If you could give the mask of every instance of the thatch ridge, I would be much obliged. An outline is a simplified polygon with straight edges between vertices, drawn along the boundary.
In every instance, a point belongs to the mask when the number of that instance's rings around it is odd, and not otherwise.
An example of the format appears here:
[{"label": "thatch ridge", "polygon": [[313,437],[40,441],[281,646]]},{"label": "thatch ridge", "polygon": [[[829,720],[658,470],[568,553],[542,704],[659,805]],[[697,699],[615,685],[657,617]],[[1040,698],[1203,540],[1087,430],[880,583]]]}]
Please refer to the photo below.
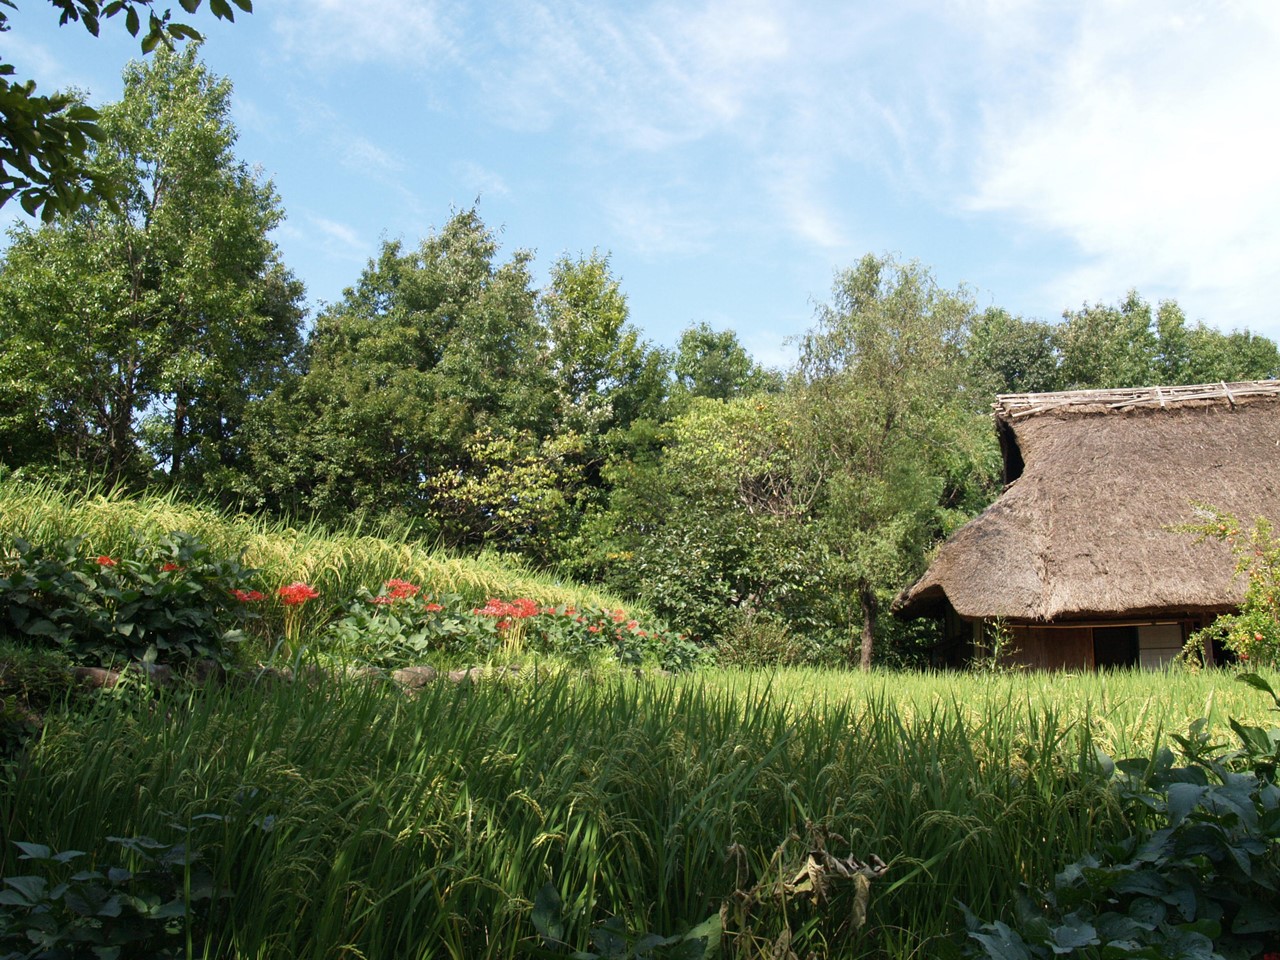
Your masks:
[{"label": "thatch ridge", "polygon": [[1087,391],[999,398],[997,416],[1015,441],[1005,457],[1020,456],[1020,473],[996,502],[945,542],[923,578],[902,594],[894,608],[906,617],[940,611],[948,601],[962,617],[1038,622],[1125,616],[1195,615],[1230,610],[1243,599],[1244,582],[1235,576],[1229,547],[1214,540],[1200,542],[1175,527],[1196,520],[1198,503],[1250,520],[1261,515],[1280,525],[1280,382],[1247,383],[1173,388],[1150,388],[1145,391]]}]

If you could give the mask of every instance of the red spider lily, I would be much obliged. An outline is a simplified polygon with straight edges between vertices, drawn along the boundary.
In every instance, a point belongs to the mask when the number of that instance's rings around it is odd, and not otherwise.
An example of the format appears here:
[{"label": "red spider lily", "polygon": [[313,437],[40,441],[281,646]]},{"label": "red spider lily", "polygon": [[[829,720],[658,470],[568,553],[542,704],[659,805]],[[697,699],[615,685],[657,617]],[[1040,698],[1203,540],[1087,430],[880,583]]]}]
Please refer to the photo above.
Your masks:
[{"label": "red spider lily", "polygon": [[438,612],[444,610],[443,605],[433,602],[429,602],[423,605],[426,612]]},{"label": "red spider lily", "polygon": [[303,582],[295,582],[277,589],[277,594],[286,606],[297,606],[305,603],[310,600],[318,597],[319,593],[315,589]]},{"label": "red spider lily", "polygon": [[411,598],[417,595],[420,591],[420,587],[409,582],[400,579],[392,578],[385,583],[385,587],[387,591],[387,596],[392,600],[398,600]]},{"label": "red spider lily", "polygon": [[[537,615],[541,611],[538,605],[533,599],[521,598],[509,603],[496,598],[490,598],[484,607],[473,609],[473,613],[477,615],[498,617],[503,620],[522,619]],[[502,628],[504,624],[499,622],[498,627]]]},{"label": "red spider lily", "polygon": [[379,605],[389,605],[394,602],[394,598],[389,595],[382,595],[370,598],[371,603]]},{"label": "red spider lily", "polygon": [[621,609],[613,611],[612,618],[616,623],[620,623],[626,620],[626,613]]},{"label": "red spider lily", "polygon": [[261,601],[265,599],[265,595],[259,591],[255,590],[246,591],[241,589],[233,589],[232,593],[236,600],[243,603],[256,602]]},{"label": "red spider lily", "polygon": [[101,555],[96,558],[96,563],[103,567],[112,567],[118,564],[118,560],[106,555]]},{"label": "red spider lily", "polygon": [[164,573],[169,572],[181,571],[185,568],[171,561],[163,564],[160,568],[160,572]]}]

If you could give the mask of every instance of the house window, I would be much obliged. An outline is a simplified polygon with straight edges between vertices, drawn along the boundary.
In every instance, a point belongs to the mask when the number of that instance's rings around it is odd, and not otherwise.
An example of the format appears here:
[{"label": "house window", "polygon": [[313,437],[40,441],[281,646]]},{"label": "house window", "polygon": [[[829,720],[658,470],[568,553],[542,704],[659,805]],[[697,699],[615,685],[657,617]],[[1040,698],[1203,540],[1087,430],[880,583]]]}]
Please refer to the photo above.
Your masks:
[{"label": "house window", "polygon": [[1094,664],[1097,669],[1137,666],[1139,659],[1138,629],[1136,626],[1120,626],[1118,627],[1094,627],[1093,632],[1093,644]]}]

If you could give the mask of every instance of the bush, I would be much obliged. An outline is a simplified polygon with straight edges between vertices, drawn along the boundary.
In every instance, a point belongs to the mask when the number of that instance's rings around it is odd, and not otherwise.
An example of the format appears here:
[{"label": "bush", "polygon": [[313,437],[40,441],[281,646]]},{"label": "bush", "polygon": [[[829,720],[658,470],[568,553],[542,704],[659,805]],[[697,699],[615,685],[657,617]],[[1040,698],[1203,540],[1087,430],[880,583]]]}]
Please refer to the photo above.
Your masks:
[{"label": "bush", "polygon": [[1245,531],[1237,518],[1214,511],[1205,522],[1190,529],[1202,539],[1209,538],[1221,540],[1229,544],[1236,558],[1236,573],[1247,580],[1246,594],[1238,613],[1220,616],[1212,624],[1191,636],[1187,648],[1192,657],[1216,640],[1241,661],[1254,666],[1280,664],[1280,539],[1273,534],[1270,522],[1262,517],[1255,521],[1252,530]]},{"label": "bush", "polygon": [[662,624],[643,626],[621,609],[608,610],[598,607],[542,606],[527,597],[509,601],[491,597],[483,607],[469,607],[457,596],[435,598],[407,580],[388,580],[376,595],[362,589],[346,607],[343,616],[330,624],[320,636],[320,655],[386,669],[418,664],[437,655],[490,657],[499,652],[549,654],[577,660],[606,654],[625,667],[651,663],[673,671],[687,670],[702,660],[702,651],[687,638],[674,634]]},{"label": "bush", "polygon": [[177,531],[154,544],[137,548],[133,557],[82,556],[82,541],[73,537],[46,548],[18,539],[0,555],[0,635],[33,646],[53,646],[79,664],[104,665],[130,660],[160,661],[176,666],[207,657],[225,662],[230,656],[230,644],[242,638],[241,627],[252,614],[236,597],[248,595],[252,573],[235,560],[215,558],[207,547],[186,534]]},{"label": "bush", "polygon": [[[969,914],[970,955],[998,960],[1050,960],[1056,956],[1183,958],[1190,960],[1248,960],[1280,951],[1280,790],[1275,781],[1280,757],[1280,733],[1231,721],[1242,746],[1230,752],[1208,740],[1205,720],[1197,720],[1187,737],[1175,737],[1187,763],[1177,767],[1173,753],[1164,747],[1153,758],[1104,763],[1134,825],[1130,835],[1070,865],[1056,876],[1053,890],[1033,892],[1019,901],[1015,928],[1001,921],[983,924]],[[1280,699],[1262,677],[1248,673],[1239,678],[1269,695],[1278,710]]]}]

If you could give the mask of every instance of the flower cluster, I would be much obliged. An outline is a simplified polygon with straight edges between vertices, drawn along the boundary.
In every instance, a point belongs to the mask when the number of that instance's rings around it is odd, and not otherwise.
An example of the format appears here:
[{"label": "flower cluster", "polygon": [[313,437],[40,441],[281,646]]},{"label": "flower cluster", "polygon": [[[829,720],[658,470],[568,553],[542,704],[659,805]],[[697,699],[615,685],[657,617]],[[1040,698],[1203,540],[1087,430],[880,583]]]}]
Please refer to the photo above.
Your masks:
[{"label": "flower cluster", "polygon": [[381,605],[389,605],[404,600],[411,600],[419,594],[421,588],[413,583],[397,578],[393,578],[385,582],[383,590],[378,596],[371,598],[371,602]]},{"label": "flower cluster", "polygon": [[319,592],[304,582],[295,582],[278,588],[276,592],[282,602],[287,606],[299,606],[312,599],[319,597]]},{"label": "flower cluster", "polygon": [[473,609],[472,613],[476,615],[497,618],[496,626],[500,632],[508,629],[517,621],[536,616],[543,611],[536,601],[526,598],[519,598],[511,602],[504,601],[497,598],[490,598],[484,607]]},{"label": "flower cluster", "polygon": [[248,603],[261,601],[265,599],[265,595],[257,590],[253,590],[233,589],[232,594],[236,600],[242,603]]}]

